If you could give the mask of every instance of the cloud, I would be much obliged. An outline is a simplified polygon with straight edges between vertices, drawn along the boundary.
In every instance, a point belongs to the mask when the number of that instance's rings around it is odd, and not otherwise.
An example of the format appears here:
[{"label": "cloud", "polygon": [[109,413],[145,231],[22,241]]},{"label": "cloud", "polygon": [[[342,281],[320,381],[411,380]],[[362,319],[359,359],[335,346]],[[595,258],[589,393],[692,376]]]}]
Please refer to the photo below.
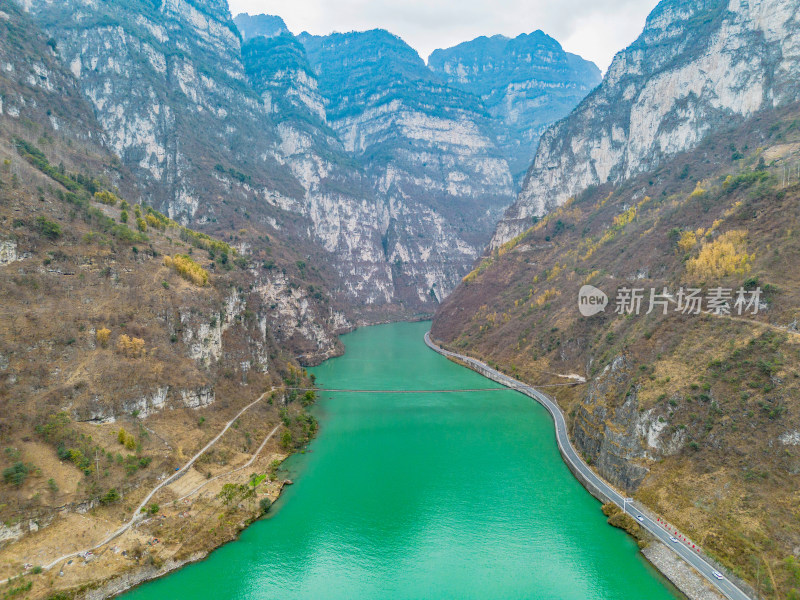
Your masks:
[{"label": "cloud", "polygon": [[607,68],[614,54],[631,43],[642,30],[647,15],[654,7],[658,0],[457,0],[335,0],[294,0],[290,3],[283,0],[229,0],[231,10],[234,15],[240,12],[273,14],[283,17],[292,32],[307,31],[314,34],[383,28],[401,37],[425,58],[435,49],[448,47],[484,35],[504,34],[510,37],[540,29],[557,39],[565,49],[592,60],[603,70]]}]

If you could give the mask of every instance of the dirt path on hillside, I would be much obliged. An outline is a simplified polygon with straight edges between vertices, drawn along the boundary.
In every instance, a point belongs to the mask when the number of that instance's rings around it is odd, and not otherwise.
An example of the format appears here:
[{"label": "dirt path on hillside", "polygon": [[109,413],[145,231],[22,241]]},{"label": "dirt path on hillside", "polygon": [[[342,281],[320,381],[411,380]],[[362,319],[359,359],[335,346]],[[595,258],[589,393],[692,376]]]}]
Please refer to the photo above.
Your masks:
[{"label": "dirt path on hillside", "polygon": [[[198,474],[193,468],[195,462],[217,442],[240,417],[252,407],[259,403],[277,388],[273,387],[265,392],[255,400],[242,409],[225,425],[221,431],[198,452],[181,468],[172,475],[154,487],[145,497],[135,510],[130,520],[97,543],[86,548],[66,554],[42,566],[42,570],[48,570],[60,563],[90,551],[94,551],[114,540],[133,527],[143,516],[142,510],[159,491],[180,479],[191,471]],[[243,466],[228,473],[229,474],[250,466],[272,436],[280,427],[279,423],[265,439],[248,462]],[[0,585],[6,584],[10,579],[0,580]],[[204,486],[200,485],[197,489]]]}]

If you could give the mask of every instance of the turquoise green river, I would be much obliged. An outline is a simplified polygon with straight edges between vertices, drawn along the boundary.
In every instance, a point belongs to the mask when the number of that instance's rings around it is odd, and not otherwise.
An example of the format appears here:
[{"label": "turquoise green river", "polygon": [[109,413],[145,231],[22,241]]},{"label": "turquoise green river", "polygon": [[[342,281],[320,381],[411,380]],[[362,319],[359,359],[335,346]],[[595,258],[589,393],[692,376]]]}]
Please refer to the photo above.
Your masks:
[{"label": "turquoise green river", "polygon": [[[273,506],[268,517],[253,524],[237,540],[216,550],[205,560],[128,592],[125,600],[212,599],[216,600],[297,599],[430,599],[675,600],[677,594],[639,555],[635,543],[620,530],[608,526],[598,504],[572,476],[558,454],[551,418],[544,409],[522,394],[506,390],[494,392],[407,394],[373,394],[335,393],[323,395],[314,410],[322,428],[306,453],[293,456],[283,465],[294,482]],[[314,369],[319,387],[390,390],[492,388],[499,386],[427,349],[422,339],[429,323],[401,323],[361,329],[343,337],[347,353]]]}]

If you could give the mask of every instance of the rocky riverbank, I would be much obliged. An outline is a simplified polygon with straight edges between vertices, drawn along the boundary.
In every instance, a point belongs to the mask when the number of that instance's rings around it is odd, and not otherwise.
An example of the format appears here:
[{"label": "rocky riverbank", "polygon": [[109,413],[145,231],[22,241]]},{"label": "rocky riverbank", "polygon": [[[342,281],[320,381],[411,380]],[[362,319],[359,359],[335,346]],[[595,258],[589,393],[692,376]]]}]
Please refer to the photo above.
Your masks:
[{"label": "rocky riverbank", "polygon": [[104,600],[121,594],[144,582],[161,577],[190,563],[204,559],[209,552],[199,552],[181,560],[169,560],[160,566],[148,565],[129,571],[106,582],[97,588],[86,592],[83,597],[87,600]]},{"label": "rocky riverbank", "polygon": [[660,542],[653,540],[646,547],[642,549],[642,553],[653,566],[684,594],[691,600],[725,600],[723,596],[710,586],[708,582],[684,561],[679,558],[675,553]]}]

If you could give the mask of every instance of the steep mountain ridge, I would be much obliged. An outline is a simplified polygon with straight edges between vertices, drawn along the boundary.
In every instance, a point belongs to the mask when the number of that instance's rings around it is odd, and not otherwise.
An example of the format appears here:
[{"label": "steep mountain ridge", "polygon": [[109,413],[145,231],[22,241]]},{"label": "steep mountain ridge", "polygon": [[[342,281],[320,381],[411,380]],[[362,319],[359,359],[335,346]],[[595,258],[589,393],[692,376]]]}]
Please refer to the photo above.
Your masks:
[{"label": "steep mountain ridge", "polygon": [[[795,499],[800,462],[794,435],[800,428],[800,337],[798,333],[800,282],[792,265],[800,249],[795,227],[799,218],[800,103],[760,112],[741,124],[718,129],[690,152],[679,154],[656,169],[621,182],[588,188],[487,257],[446,300],[433,320],[432,335],[452,350],[475,357],[554,396],[566,414],[572,442],[597,472],[682,530],[730,570],[769,598],[782,598],[797,588],[790,562],[800,543]],[[609,298],[605,310],[586,318],[579,312],[579,292],[589,284]],[[686,295],[697,288],[703,314],[687,308]],[[756,306],[735,305],[741,292],[747,301],[760,288]],[[709,299],[722,292],[722,308],[717,315]],[[764,586],[764,563],[774,573],[774,583]],[[681,176],[687,164],[701,183]],[[733,161],[731,143],[742,156]],[[574,384],[576,374],[587,382]]]},{"label": "steep mountain ridge", "polygon": [[293,36],[283,34],[269,38],[258,36],[245,42],[242,47],[243,64],[252,86],[261,96],[264,106],[277,126],[281,151],[291,172],[307,192],[303,201],[283,205],[288,210],[302,214],[309,220],[309,236],[327,252],[347,296],[358,300],[366,306],[382,306],[397,301],[391,270],[387,262],[382,244],[382,227],[385,221],[384,210],[361,166],[344,149],[335,132],[328,126],[324,101],[303,47]]},{"label": "steep mountain ridge", "polygon": [[[58,53],[80,83],[107,134],[111,146],[144,186],[143,194],[148,203],[182,222],[212,223],[224,220],[243,221],[237,210],[221,202],[224,196],[253,211],[282,197],[302,197],[302,188],[281,169],[276,148],[277,132],[262,111],[257,95],[249,88],[239,57],[239,36],[223,3],[212,0],[197,2],[177,0],[155,4],[133,0],[97,5],[80,1],[57,2],[38,0],[25,3],[26,8],[57,43]],[[253,194],[260,200],[253,207]],[[235,176],[227,171],[235,167]]]},{"label": "steep mountain ridge", "polygon": [[[228,236],[248,247],[261,246],[264,233],[284,240],[304,253],[322,274],[328,288],[344,301],[366,306],[393,302],[389,271],[376,230],[369,186],[361,184],[362,174],[339,169],[335,176],[327,177],[341,156],[328,150],[337,143],[323,130],[321,146],[313,161],[308,159],[307,124],[325,127],[321,99],[315,96],[315,82],[296,66],[302,57],[278,50],[270,64],[259,63],[255,90],[243,65],[239,34],[222,1],[211,0],[202,4],[179,1],[144,6],[132,0],[105,7],[103,13],[84,13],[80,2],[61,4],[31,1],[27,8],[60,45],[58,51],[80,81],[116,151],[143,184],[145,199],[172,217]],[[274,59],[290,59],[285,67],[276,71]],[[283,102],[286,92],[300,103]],[[130,80],[142,82],[129,94]],[[329,185],[319,186],[320,180],[330,178]],[[278,36],[283,41],[293,48],[290,39]]]},{"label": "steep mountain ridge", "polygon": [[302,48],[279,17],[239,15],[241,35],[222,0],[172,0],[154,3],[137,0],[98,4],[85,0],[25,0],[24,7],[56,43],[59,56],[80,83],[114,152],[132,173],[145,201],[174,219],[225,237],[243,249],[258,247],[265,234],[286,241],[317,266],[328,290],[368,321],[429,311],[455,286],[484,248],[502,212],[516,195],[505,158],[498,149],[489,116],[476,96],[444,85],[400,38],[378,31],[316,38],[302,35]]},{"label": "steep mountain ridge", "polygon": [[491,247],[496,248],[531,226],[533,217],[539,217],[589,186],[619,181],[655,168],[675,154],[695,147],[707,133],[731,122],[739,122],[764,108],[781,106],[798,98],[797,78],[800,73],[800,48],[797,44],[798,8],[794,0],[704,0],[700,2],[662,0],[649,16],[642,34],[631,46],[617,54],[601,85],[567,118],[548,129],[542,137],[537,155],[526,177],[522,192],[497,228]]},{"label": "steep mountain ridge", "polygon": [[485,243],[496,219],[513,195],[512,180],[506,163],[497,150],[487,116],[476,97],[443,85],[409,45],[384,30],[323,36],[299,35],[326,101],[327,122],[342,141],[346,150],[362,163],[384,205],[383,246],[401,300],[407,303],[439,301],[457,284]]},{"label": "steep mountain ridge", "polygon": [[454,47],[433,51],[427,65],[450,85],[479,96],[493,118],[500,149],[509,164],[516,181],[520,184],[533,159],[541,135],[548,126],[566,116],[601,80],[600,71],[594,64],[578,56],[564,51],[558,42],[538,29],[530,34],[522,34],[512,39],[503,36],[481,37]]}]

